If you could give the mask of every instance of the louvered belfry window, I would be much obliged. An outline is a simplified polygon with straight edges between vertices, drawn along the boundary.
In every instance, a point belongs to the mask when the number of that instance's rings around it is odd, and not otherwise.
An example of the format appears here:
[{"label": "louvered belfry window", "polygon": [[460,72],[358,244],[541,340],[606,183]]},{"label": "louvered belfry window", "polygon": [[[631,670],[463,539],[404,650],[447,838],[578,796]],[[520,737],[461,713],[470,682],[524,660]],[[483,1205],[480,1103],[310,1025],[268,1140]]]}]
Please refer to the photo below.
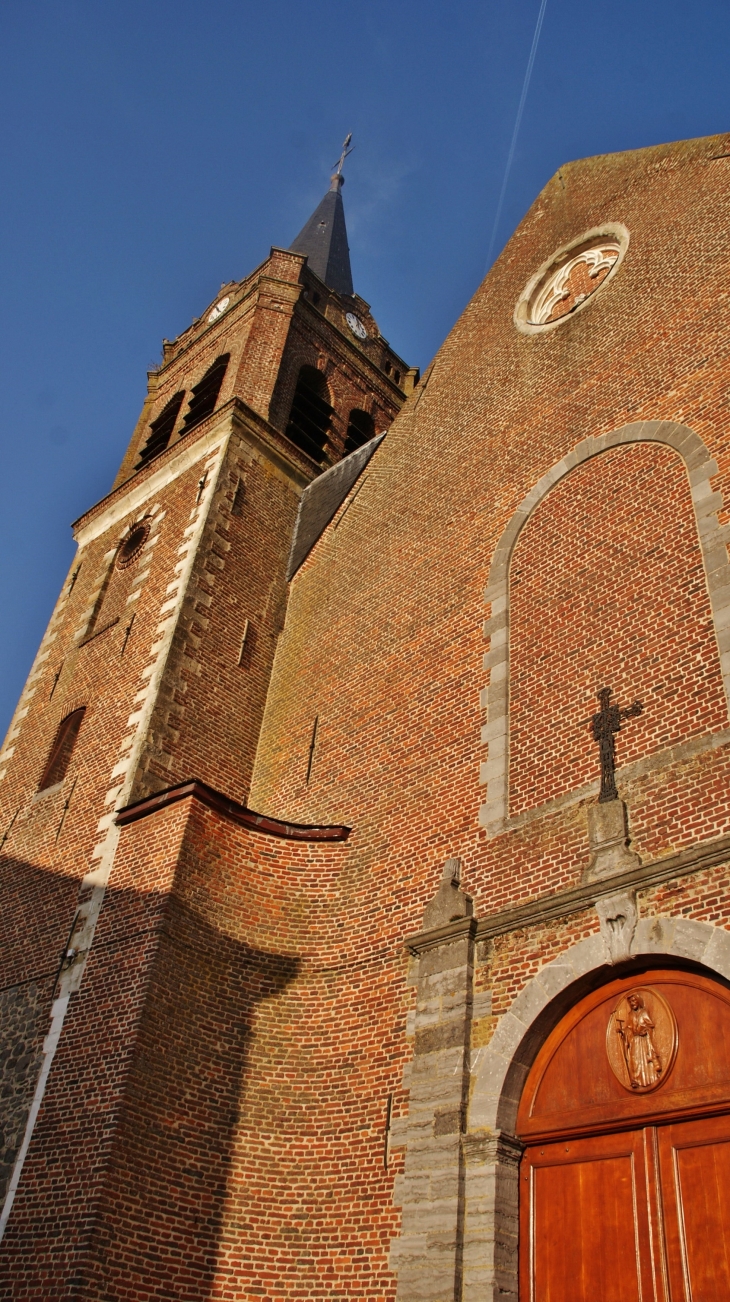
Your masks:
[{"label": "louvered belfry window", "polygon": [[329,392],[323,374],[313,367],[305,366],[300,370],[286,431],[286,436],[318,463],[322,461],[333,409],[329,401]]},{"label": "louvered belfry window", "polygon": [[226,353],[218,357],[201,379],[193,388],[191,398],[181,430],[181,436],[186,434],[193,428],[207,418],[215,409],[220,391],[231,355]]},{"label": "louvered belfry window", "polygon": [[353,408],[350,412],[344,452],[348,455],[362,446],[375,436],[375,428],[372,416],[364,410]]},{"label": "louvered belfry window", "polygon": [[166,449],[170,441],[185,394],[184,391],[179,391],[169,401],[160,414],[149,426],[150,433],[141,451],[136,468],[139,469]]},{"label": "louvered belfry window", "polygon": [[60,723],[39,784],[39,790],[44,790],[61,782],[66,774],[85,713],[85,707],[80,707],[65,717]]}]

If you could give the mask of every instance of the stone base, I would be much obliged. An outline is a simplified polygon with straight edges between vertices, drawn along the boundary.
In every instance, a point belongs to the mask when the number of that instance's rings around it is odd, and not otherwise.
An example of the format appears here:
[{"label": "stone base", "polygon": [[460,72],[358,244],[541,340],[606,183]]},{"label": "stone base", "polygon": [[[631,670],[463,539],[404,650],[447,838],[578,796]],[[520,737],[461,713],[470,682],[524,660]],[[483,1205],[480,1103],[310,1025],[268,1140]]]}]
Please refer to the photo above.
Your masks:
[{"label": "stone base", "polygon": [[628,849],[629,836],[626,805],[621,799],[588,806],[588,831],[591,857],[584,876],[587,881],[623,872],[639,866],[640,862],[638,855]]}]

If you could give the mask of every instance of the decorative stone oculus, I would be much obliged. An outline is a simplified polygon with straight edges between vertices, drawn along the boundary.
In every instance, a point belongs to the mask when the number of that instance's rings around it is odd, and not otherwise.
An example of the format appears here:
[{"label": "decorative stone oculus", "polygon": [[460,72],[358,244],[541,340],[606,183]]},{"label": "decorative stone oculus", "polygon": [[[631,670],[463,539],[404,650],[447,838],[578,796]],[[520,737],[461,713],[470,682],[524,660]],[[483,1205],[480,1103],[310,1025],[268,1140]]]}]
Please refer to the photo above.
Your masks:
[{"label": "decorative stone oculus", "polygon": [[599,287],[621,254],[616,242],[606,242],[598,246],[584,250],[552,274],[536,296],[531,306],[530,323],[541,325],[560,319],[572,311]]},{"label": "decorative stone oculus", "polygon": [[115,563],[117,568],[122,569],[127,568],[139,557],[150,534],[150,523],[146,519],[134,524],[123,539],[118,550]]},{"label": "decorative stone oculus", "polygon": [[582,308],[592,296],[618,269],[628,245],[629,233],[621,224],[612,223],[586,233],[554,253],[532,278],[521,296],[515,309],[514,320],[517,328],[526,333],[536,333],[553,328],[566,318]]}]

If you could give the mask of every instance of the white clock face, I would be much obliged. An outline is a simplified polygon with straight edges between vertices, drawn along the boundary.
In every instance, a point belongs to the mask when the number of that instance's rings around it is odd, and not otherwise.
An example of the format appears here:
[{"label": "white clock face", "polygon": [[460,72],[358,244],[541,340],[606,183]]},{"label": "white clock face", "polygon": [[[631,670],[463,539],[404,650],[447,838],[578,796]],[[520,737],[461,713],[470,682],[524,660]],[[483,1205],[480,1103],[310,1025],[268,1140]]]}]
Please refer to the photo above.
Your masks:
[{"label": "white clock face", "polygon": [[214,321],[220,317],[226,310],[230,302],[230,297],[226,296],[219,301],[210,312],[207,319],[209,323]]},{"label": "white clock face", "polygon": [[366,328],[357,316],[352,313],[347,313],[346,318],[347,324],[354,335],[359,339],[363,340],[368,337]]}]

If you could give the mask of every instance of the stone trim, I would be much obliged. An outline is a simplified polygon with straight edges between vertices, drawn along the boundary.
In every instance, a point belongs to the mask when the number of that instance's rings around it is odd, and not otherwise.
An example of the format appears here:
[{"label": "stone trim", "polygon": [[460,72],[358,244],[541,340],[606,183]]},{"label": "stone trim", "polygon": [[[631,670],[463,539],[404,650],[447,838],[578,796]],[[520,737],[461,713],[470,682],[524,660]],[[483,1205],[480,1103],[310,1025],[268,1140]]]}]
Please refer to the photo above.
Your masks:
[{"label": "stone trim", "polygon": [[699,843],[680,851],[621,872],[538,897],[480,919],[466,918],[414,934],[404,939],[404,946],[414,957],[464,936],[473,937],[477,943],[529,926],[560,918],[566,918],[591,907],[599,900],[622,892],[649,888],[658,884],[730,861],[730,833],[716,839]]},{"label": "stone trim", "polygon": [[[652,752],[616,769],[616,780],[620,795],[626,785],[647,774],[686,762],[707,751],[724,747],[730,744],[730,729],[724,729],[717,732],[699,735],[681,743]],[[596,798],[600,790],[600,779],[595,780],[535,807],[510,817],[507,825],[510,831],[554,815],[563,810]]]},{"label": "stone trim", "polygon": [[[603,938],[597,933],[571,947],[539,971],[528,983],[501,1019],[489,1044],[475,1065],[468,1131],[496,1130],[514,1134],[518,1106],[523,1084],[538,1048],[545,1038],[545,1031],[535,1034],[536,1024],[550,1003],[580,979],[607,965],[607,955]],[[723,928],[684,918],[660,918],[649,916],[638,921],[631,947],[631,957],[652,956],[660,960],[673,957],[700,963],[724,979],[730,981],[730,932]],[[559,1002],[559,1017],[563,1010]]]},{"label": "stone trim", "polygon": [[6,775],[9,762],[14,754],[16,742],[30,709],[32,698],[47,667],[45,663],[51,655],[53,642],[57,639],[59,630],[74,583],[79,563],[77,554],[72,563],[57,603],[41,642],[9,726],[4,742],[0,751],[0,784]]},{"label": "stone trim", "polygon": [[464,937],[473,939],[477,926],[477,921],[473,916],[444,924],[438,927],[423,931],[407,938],[404,942],[404,947],[416,957],[428,950]]},{"label": "stone trim", "polygon": [[516,509],[494,551],[484,600],[491,605],[491,616],[484,625],[485,636],[492,640],[483,665],[490,673],[490,682],[480,698],[488,713],[481,740],[488,746],[488,759],[481,767],[481,780],[487,787],[486,798],[478,816],[488,835],[494,837],[510,827],[508,800],[509,756],[509,569],[514,548],[525,524],[549,491],[573,469],[610,448],[646,441],[657,441],[673,448],[683,458],[689,477],[697,527],[716,634],[726,698],[730,710],[730,568],[726,544],[730,541],[730,525],[720,526],[717,513],[723,507],[723,494],[713,491],[710,481],[719,471],[705,444],[690,428],[676,422],[648,421],[632,423],[604,435],[586,438],[542,476]]},{"label": "stone trim", "polygon": [[316,842],[341,842],[348,839],[351,829],[343,825],[303,825],[288,823],[256,812],[199,781],[192,779],[130,805],[118,812],[114,820],[117,826],[124,827],[179,801],[192,798],[230,820],[253,831],[283,839]]},{"label": "stone trim", "polygon": [[117,524],[123,523],[126,527],[128,516],[135,512],[143,512],[143,508],[167,486],[187,471],[190,467],[216,450],[230,432],[230,419],[226,417],[222,421],[219,417],[205,434],[189,443],[177,443],[173,445],[174,454],[151,473],[140,478],[136,476],[112,493],[94,508],[94,513],[89,513],[73,524],[78,548],[83,548]]},{"label": "stone trim", "polygon": [[174,442],[162,453],[111,491],[108,495],[73,523],[74,536],[80,548],[85,546],[132,511],[137,510],[200,460],[222,439],[241,426],[257,445],[263,447],[272,460],[300,492],[310,483],[318,468],[312,460],[239,398],[233,398],[219,408],[188,436]]},{"label": "stone trim", "polygon": [[418,964],[417,999],[412,1029],[414,1036],[413,1058],[403,1077],[409,1091],[409,1114],[392,1124],[391,1146],[406,1148],[403,1174],[396,1178],[393,1201],[402,1208],[400,1234],[391,1242],[390,1267],[398,1275],[397,1302],[454,1302],[462,1297],[465,1154],[463,1146],[470,1068],[469,1049],[473,1011],[474,919],[461,920],[438,929],[447,934],[420,956]]}]

